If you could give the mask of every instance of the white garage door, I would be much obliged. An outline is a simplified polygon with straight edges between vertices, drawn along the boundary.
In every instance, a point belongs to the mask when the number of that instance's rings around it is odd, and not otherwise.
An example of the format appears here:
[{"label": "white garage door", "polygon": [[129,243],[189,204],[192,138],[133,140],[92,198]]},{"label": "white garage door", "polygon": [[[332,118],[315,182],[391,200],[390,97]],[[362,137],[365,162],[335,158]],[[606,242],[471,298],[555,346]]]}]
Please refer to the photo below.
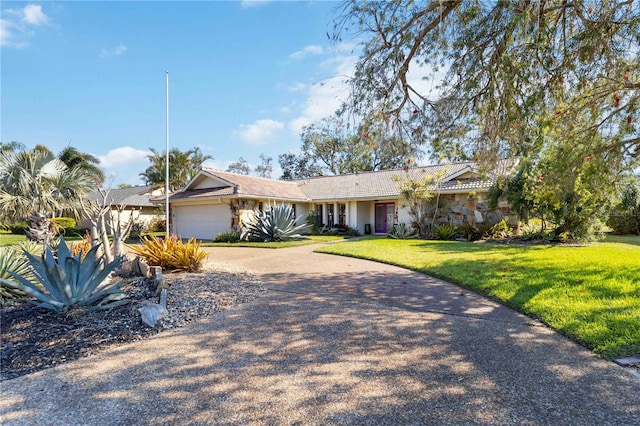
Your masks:
[{"label": "white garage door", "polygon": [[173,206],[173,230],[175,234],[179,235],[183,238],[195,237],[197,239],[202,239],[211,240],[220,232],[229,231],[231,224],[231,219],[230,206],[223,204],[217,204],[215,205]]}]

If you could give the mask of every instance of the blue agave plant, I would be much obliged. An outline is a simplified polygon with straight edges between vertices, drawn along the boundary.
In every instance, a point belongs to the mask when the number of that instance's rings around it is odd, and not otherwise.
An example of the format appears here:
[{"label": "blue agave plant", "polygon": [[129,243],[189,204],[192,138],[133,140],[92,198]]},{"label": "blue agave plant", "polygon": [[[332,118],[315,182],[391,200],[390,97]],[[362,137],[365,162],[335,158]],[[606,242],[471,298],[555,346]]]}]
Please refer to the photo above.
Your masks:
[{"label": "blue agave plant", "polygon": [[107,280],[108,276],[123,262],[121,257],[105,265],[103,259],[96,260],[96,252],[100,246],[94,246],[87,254],[83,261],[81,254],[73,256],[62,237],[58,245],[57,259],[47,245],[42,256],[37,257],[25,251],[24,253],[29,262],[32,275],[41,287],[25,277],[14,272],[8,271],[17,282],[11,280],[0,278],[0,284],[20,290],[36,299],[33,303],[41,307],[55,311],[59,313],[73,306],[85,306],[90,310],[99,310],[111,308],[126,303],[126,294],[120,289],[118,284],[113,284]]},{"label": "blue agave plant", "polygon": [[298,234],[307,228],[308,224],[296,225],[297,218],[295,216],[292,206],[283,203],[270,206],[263,212],[256,210],[249,212],[248,217],[244,224],[241,236],[243,240],[270,242],[275,241],[284,241],[302,237]]}]

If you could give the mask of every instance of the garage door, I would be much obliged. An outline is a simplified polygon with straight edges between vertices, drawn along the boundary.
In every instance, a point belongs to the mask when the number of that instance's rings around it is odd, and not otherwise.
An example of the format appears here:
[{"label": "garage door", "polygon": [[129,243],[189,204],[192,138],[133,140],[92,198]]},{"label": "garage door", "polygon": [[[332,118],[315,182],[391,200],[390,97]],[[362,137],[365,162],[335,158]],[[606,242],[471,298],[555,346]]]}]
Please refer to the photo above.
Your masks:
[{"label": "garage door", "polygon": [[230,206],[223,204],[217,204],[214,205],[176,206],[172,206],[173,214],[173,232],[183,238],[195,237],[197,239],[201,239],[212,240],[218,233],[230,230],[231,221]]}]

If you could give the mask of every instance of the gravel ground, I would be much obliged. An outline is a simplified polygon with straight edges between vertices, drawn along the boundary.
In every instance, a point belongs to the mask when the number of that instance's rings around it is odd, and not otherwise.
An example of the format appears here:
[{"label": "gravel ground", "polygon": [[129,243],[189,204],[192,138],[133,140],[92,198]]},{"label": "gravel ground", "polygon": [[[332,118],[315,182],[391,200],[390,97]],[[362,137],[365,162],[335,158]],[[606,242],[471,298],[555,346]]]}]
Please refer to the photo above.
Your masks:
[{"label": "gravel ground", "polygon": [[130,303],[109,310],[90,313],[77,310],[61,315],[25,302],[18,302],[0,309],[0,380],[6,380],[28,374],[101,352],[119,345],[147,338],[162,331],[185,326],[193,322],[210,316],[214,313],[251,300],[263,293],[264,289],[254,276],[229,265],[207,263],[201,273],[167,274],[169,316],[160,319],[156,327],[151,328],[142,323],[138,309],[149,301],[158,302],[150,286],[151,280],[140,278],[121,279],[121,287],[128,295]]},{"label": "gravel ground", "polygon": [[4,425],[59,424],[69,425],[194,424],[396,425],[640,425],[640,377],[611,362],[596,358],[591,352],[551,330],[515,312],[448,283],[388,265],[312,253],[311,247],[274,250],[210,250],[210,258],[222,263],[231,263],[256,274],[268,290],[260,297],[181,328],[174,329],[70,363],[3,382],[0,404],[0,422]]}]

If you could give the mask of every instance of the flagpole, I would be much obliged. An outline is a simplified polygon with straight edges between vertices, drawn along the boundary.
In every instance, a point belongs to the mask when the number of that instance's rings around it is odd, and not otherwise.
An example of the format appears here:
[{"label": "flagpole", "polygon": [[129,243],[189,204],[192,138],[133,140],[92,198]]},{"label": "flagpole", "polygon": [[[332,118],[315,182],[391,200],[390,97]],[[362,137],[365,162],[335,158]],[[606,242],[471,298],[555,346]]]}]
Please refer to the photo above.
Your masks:
[{"label": "flagpole", "polygon": [[170,237],[169,236],[169,75],[168,71],[165,72],[166,82],[166,148],[165,152],[166,156],[165,161],[166,165],[165,170],[165,206],[166,238]]}]

